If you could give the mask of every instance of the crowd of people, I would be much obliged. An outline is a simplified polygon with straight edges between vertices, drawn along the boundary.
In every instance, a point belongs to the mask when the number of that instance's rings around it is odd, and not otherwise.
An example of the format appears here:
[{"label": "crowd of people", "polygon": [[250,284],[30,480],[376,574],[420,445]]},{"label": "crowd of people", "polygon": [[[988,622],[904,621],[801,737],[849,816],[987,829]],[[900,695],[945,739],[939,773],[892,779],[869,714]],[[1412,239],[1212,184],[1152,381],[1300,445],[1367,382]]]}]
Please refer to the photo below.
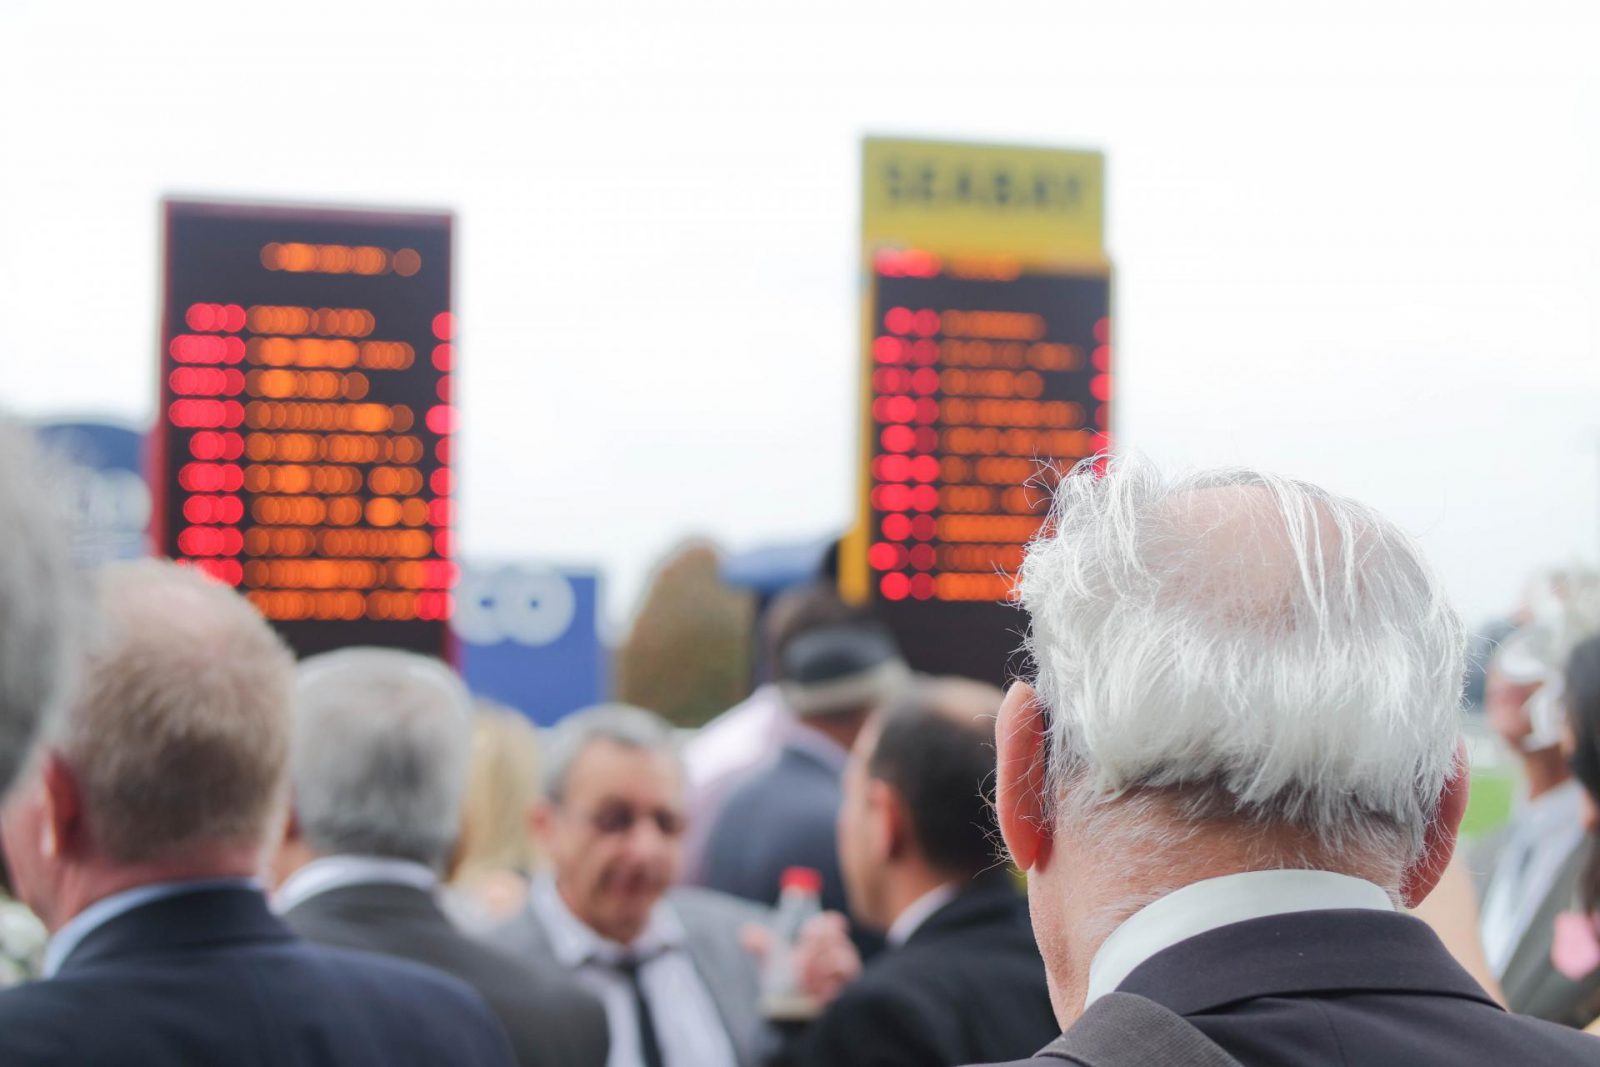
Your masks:
[{"label": "crowd of people", "polygon": [[1494,653],[1486,686],[1489,718],[1520,762],[1529,793],[1499,840],[1456,849],[1470,781],[1460,736],[1466,633],[1413,542],[1372,509],[1300,482],[1244,470],[1171,476],[1131,459],[1063,478],[1048,533],[1029,548],[1017,585],[1034,671],[1008,689],[910,671],[889,630],[821,585],[792,590],[764,618],[772,682],[688,740],[647,708],[592,706],[537,734],[517,712],[478,704],[446,664],[397,649],[350,648],[297,661],[245,598],[192,570],[156,560],[76,570],[23,435],[0,427],[0,826],[9,890],[46,930],[35,975],[0,992],[0,1062],[9,1065],[566,1065],[570,1067],[818,1067],[1016,1064],[1413,1065],[1600,1064],[1600,1039],[1582,1031],[1600,1012],[1600,858],[1600,600],[1580,575],[1561,578]]}]

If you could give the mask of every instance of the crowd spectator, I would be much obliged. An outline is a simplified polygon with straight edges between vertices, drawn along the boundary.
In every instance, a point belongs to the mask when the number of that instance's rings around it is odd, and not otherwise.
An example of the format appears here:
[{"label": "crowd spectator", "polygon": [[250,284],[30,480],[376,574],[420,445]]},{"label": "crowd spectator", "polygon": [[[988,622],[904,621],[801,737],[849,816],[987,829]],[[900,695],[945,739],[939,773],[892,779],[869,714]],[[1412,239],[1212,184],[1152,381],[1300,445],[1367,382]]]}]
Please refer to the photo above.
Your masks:
[{"label": "crowd spectator", "polygon": [[[1028,873],[1032,923],[1049,972],[1056,1016],[1067,1030],[1053,1052],[1117,1049],[1123,1062],[1215,1062],[1219,1050],[1249,1064],[1559,1065],[1596,1063],[1600,1046],[1584,1034],[1505,1012],[1458,966],[1425,923],[1395,911],[1427,895],[1451,856],[1467,790],[1457,722],[1465,642],[1463,628],[1413,544],[1377,512],[1310,485],[1243,470],[1168,478],[1141,462],[1113,462],[1102,478],[1086,467],[1062,481],[1049,535],[1029,548],[1019,580],[1037,675],[1009,691],[998,724],[998,820],[1013,858]],[[1193,1052],[1157,1060],[1162,1043]]]},{"label": "crowd spectator", "polygon": [[757,1067],[767,1054],[770,1038],[760,1013],[757,966],[740,939],[743,925],[764,920],[764,911],[736,898],[698,888],[674,886],[681,867],[684,824],[684,777],[671,727],[653,713],[625,705],[604,705],[575,713],[560,723],[546,745],[545,798],[534,812],[534,823],[551,870],[535,878],[527,910],[491,934],[493,942],[538,967],[559,967],[573,974],[605,1003],[610,1028],[608,1067]]},{"label": "crowd spectator", "polygon": [[173,564],[149,562],[107,568],[100,577],[95,627],[74,698],[52,719],[21,783],[0,814],[0,830],[19,895],[52,930],[41,981],[0,993],[0,1061],[11,1067],[270,1063],[276,1065],[458,1064],[503,1067],[512,1061],[504,1033],[481,999],[465,985],[423,967],[300,943],[271,913],[256,881],[272,826],[279,817],[289,736],[290,654],[261,617],[234,592]]},{"label": "crowd spectator", "polygon": [[4,417],[0,417],[0,530],[6,531],[7,544],[0,552],[0,796],[14,780],[41,719],[62,700],[69,676],[68,665],[76,647],[81,597],[78,576],[71,563],[61,521],[52,508],[52,496],[43,489],[36,455],[23,431]]},{"label": "crowd spectator", "polygon": [[886,628],[861,611],[844,605],[830,588],[813,587],[776,639],[776,669],[780,694],[793,717],[786,721],[777,755],[730,789],[707,843],[702,885],[767,905],[778,901],[783,870],[797,866],[821,871],[823,907],[842,912],[848,907],[838,858],[837,825],[843,771],[850,750],[870,713],[902,689],[911,676]]},{"label": "crowd spectator", "polygon": [[1581,828],[1582,787],[1571,775],[1560,748],[1563,669],[1572,647],[1595,629],[1597,601],[1589,575],[1567,571],[1544,581],[1524,624],[1504,640],[1490,662],[1485,685],[1485,710],[1489,723],[1519,765],[1526,791],[1508,823],[1481,841],[1471,851],[1473,866],[1484,872],[1480,928],[1485,954],[1511,1010],[1571,1025],[1586,1023],[1586,991],[1557,973],[1551,966],[1551,941],[1554,917],[1569,905],[1594,845]]},{"label": "crowd spectator", "polygon": [[[1600,1026],[1600,858],[1591,852],[1580,878],[1575,899],[1579,909],[1556,916],[1550,936],[1553,975],[1548,981],[1567,983],[1564,999],[1573,1004],[1572,1018],[1592,1027]],[[1600,635],[1581,642],[1571,653],[1565,674],[1565,701],[1567,732],[1564,746],[1576,777],[1584,791],[1581,806],[1581,822],[1590,838],[1600,832]]]},{"label": "crowd spectator", "polygon": [[607,1021],[599,1002],[556,968],[537,969],[473,940],[454,928],[437,900],[440,878],[457,844],[471,744],[471,700],[462,682],[441,662],[397,649],[352,648],[311,657],[299,665],[294,692],[294,729],[290,754],[291,813],[277,865],[281,884],[275,901],[290,929],[312,942],[370,951],[422,963],[456,977],[476,989],[503,1024],[521,1067],[586,1067],[604,1062],[608,1043]]},{"label": "crowd spectator", "polygon": [[541,773],[537,731],[525,716],[511,708],[479,700],[473,720],[471,757],[463,809],[461,838],[449,880],[448,911],[473,932],[483,932],[509,918],[525,907],[529,882],[542,863],[526,820],[538,797]]},{"label": "crowd spectator", "polygon": [[[688,785],[688,820],[684,849],[684,879],[696,883],[703,882],[706,844],[731,790],[742,784],[752,771],[772,761],[788,732],[794,715],[785,703],[777,681],[767,677],[747,697],[694,732],[683,744],[682,753]],[[762,663],[771,665],[777,662],[779,640],[795,614],[806,610],[819,593],[814,585],[798,585],[778,593],[760,614],[758,626]]]},{"label": "crowd spectator", "polygon": [[997,859],[997,836],[989,794],[994,768],[994,721],[1002,694],[991,686],[954,678],[925,681],[871,720],[852,749],[839,818],[841,860],[852,911],[863,922],[887,934],[888,947],[861,971],[838,916],[822,916],[802,936],[795,961],[816,996],[834,999],[797,1045],[796,1060],[807,1067],[941,1067],[1028,1055],[1057,1034],[1042,962],[1029,925],[1027,907],[1010,870]]}]

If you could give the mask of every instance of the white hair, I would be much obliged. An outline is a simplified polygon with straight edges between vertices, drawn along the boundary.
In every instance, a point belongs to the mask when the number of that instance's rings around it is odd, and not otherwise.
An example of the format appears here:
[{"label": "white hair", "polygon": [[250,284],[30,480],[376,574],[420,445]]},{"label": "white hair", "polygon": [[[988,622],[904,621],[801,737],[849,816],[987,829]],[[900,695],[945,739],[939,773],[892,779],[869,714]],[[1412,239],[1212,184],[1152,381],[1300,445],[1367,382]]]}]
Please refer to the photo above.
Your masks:
[{"label": "white hair", "polygon": [[295,723],[291,757],[292,804],[301,834],[313,849],[325,855],[358,854],[408,859],[442,870],[460,834],[460,815],[470,762],[472,702],[467,689],[455,673],[439,661],[414,653],[382,648],[350,648],[307,658],[299,667],[295,687]]},{"label": "white hair", "polygon": [[1078,810],[1148,791],[1170,791],[1181,822],[1192,826],[1221,818],[1236,826],[1299,828],[1333,855],[1355,849],[1402,866],[1421,853],[1424,834],[1455,760],[1466,635],[1413,541],[1376,511],[1312,485],[1242,468],[1166,476],[1143,460],[1118,460],[1104,470],[1082,463],[1058,486],[1051,526],[1026,551],[1018,598],[1032,618],[1029,645],[1036,669],[1036,690],[1052,725],[1050,764],[1052,800]]},{"label": "white hair", "polygon": [[29,439],[10,421],[0,417],[0,530],[5,531],[5,546],[0,551],[0,795],[8,789],[23,762],[41,721],[59,707],[65,695],[69,661],[78,650],[76,641],[83,591],[66,547],[65,524],[52,506],[54,498],[44,490]]},{"label": "white hair", "polygon": [[288,695],[292,658],[279,638],[245,598],[196,571],[164,561],[109,564],[100,571],[98,613],[89,641],[81,685],[45,735],[76,772],[91,838],[98,850],[120,863],[153,860],[202,842],[260,845],[279,809],[288,741]]},{"label": "white hair", "polygon": [[546,748],[544,792],[547,799],[557,803],[562,799],[574,765],[591,744],[603,741],[626,748],[667,754],[682,769],[677,737],[670,724],[654,712],[624,703],[605,703],[584,708],[562,719],[549,733]]}]

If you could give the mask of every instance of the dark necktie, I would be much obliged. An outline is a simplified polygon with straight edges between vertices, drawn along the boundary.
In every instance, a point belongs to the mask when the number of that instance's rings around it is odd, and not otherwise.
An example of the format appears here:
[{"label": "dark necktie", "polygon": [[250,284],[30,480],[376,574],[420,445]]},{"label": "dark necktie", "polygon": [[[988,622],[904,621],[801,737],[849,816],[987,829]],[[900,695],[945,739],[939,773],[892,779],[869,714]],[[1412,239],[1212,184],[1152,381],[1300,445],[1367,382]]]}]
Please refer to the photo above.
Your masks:
[{"label": "dark necktie", "polygon": [[646,1067],[664,1067],[664,1061],[650,1005],[641,983],[640,968],[650,960],[630,955],[617,961],[616,969],[628,979],[633,996],[638,1023],[642,1061]]}]

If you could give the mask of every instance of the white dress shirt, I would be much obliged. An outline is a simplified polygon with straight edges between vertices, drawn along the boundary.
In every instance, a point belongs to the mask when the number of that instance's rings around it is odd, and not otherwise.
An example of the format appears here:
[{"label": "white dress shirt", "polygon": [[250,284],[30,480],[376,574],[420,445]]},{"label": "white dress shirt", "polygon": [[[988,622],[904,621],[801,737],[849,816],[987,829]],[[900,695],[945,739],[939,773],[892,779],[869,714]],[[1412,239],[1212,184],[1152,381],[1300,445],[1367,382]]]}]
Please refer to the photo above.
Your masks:
[{"label": "white dress shirt", "polygon": [[560,896],[550,875],[535,878],[529,897],[531,909],[548,934],[556,958],[602,1001],[607,1013],[611,1047],[606,1067],[643,1067],[639,1022],[630,981],[616,965],[629,956],[643,960],[638,972],[666,1067],[737,1067],[735,1051],[715,1002],[685,947],[685,929],[667,901],[658,901],[642,934],[629,946],[603,938],[572,913]]},{"label": "white dress shirt", "polygon": [[1091,960],[1085,1007],[1118,987],[1140,964],[1167,948],[1211,930],[1247,920],[1297,912],[1343,909],[1395,910],[1388,892],[1374,883],[1338,873],[1313,870],[1270,870],[1234,874],[1195,882],[1154,901],[1133,914],[1110,934]]},{"label": "white dress shirt", "polygon": [[1524,803],[1514,816],[1508,837],[1496,860],[1494,871],[1484,895],[1480,919],[1480,932],[1488,965],[1501,978],[1514,952],[1553,887],[1563,865],[1584,836],[1581,809],[1583,790],[1578,781],[1572,779]]},{"label": "white dress shirt", "polygon": [[438,878],[434,871],[422,864],[407,860],[363,855],[338,855],[316,859],[301,867],[286,879],[273,898],[273,907],[280,915],[316,895],[353,885],[394,884],[409,886],[431,894],[437,888]]},{"label": "white dress shirt", "polygon": [[887,931],[885,939],[889,946],[896,947],[903,945],[934,914],[957,896],[957,887],[951,884],[944,884],[934,888],[907,905],[893,921]]}]

